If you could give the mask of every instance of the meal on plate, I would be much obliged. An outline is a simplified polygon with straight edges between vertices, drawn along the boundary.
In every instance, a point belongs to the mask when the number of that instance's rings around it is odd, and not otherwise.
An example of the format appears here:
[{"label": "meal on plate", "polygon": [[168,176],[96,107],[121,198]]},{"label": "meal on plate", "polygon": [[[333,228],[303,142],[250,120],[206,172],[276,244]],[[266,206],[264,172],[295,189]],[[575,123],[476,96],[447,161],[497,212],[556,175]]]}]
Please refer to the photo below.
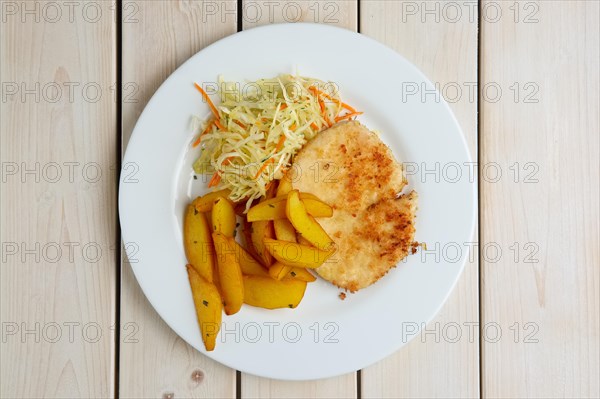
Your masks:
[{"label": "meal on plate", "polygon": [[[184,248],[188,262],[187,269],[203,341],[208,352],[214,349],[223,311],[228,315],[236,314],[244,304],[270,309],[297,307],[304,295],[307,284],[316,280],[314,273],[341,288],[354,292],[374,283],[416,247],[414,222],[417,206],[417,194],[413,191],[401,194],[407,183],[401,165],[377,135],[354,119],[362,113],[342,101],[335,85],[315,79],[282,74],[274,79],[264,79],[243,84],[219,81],[220,105],[214,105],[204,87],[195,85],[211,109],[212,117],[205,121],[195,118],[198,134],[192,145],[201,151],[193,167],[196,174],[208,174],[210,193],[193,200],[188,206],[184,218]],[[236,241],[238,231],[241,243]]]}]

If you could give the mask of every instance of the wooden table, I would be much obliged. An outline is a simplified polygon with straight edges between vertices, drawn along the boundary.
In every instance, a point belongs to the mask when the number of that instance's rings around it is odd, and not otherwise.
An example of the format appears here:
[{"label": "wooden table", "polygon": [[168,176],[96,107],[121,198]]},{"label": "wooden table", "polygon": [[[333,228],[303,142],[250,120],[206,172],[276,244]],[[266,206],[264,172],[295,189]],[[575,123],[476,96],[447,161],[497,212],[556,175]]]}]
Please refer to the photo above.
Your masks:
[{"label": "wooden table", "polygon": [[[127,0],[71,2],[5,1],[1,2],[1,232],[2,254],[1,279],[1,397],[125,397],[129,398],[248,397],[599,397],[599,260],[599,10],[598,1],[424,1],[368,0],[272,1],[230,0],[208,1]],[[193,54],[218,39],[258,25],[299,20],[332,24],[363,33],[395,49],[425,72],[449,102],[464,131],[473,156],[479,163],[479,233],[463,247],[471,250],[470,260],[455,290],[434,321],[407,346],[387,359],[356,373],[312,382],[281,382],[244,374],[216,363],[188,346],[159,318],[142,293],[121,248],[117,212],[117,194],[121,158],[134,125],[150,96],[172,71]]]}]

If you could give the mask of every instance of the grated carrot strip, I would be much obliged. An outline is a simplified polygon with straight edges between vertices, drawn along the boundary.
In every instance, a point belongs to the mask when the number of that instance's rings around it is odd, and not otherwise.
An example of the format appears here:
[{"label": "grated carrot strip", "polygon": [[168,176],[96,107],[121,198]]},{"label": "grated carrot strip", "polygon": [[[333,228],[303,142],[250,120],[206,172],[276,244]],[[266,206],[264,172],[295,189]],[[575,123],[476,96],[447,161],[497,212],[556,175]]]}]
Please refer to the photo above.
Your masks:
[{"label": "grated carrot strip", "polygon": [[279,152],[283,147],[284,143],[286,139],[286,137],[287,136],[283,135],[282,136],[279,140],[276,146],[276,152]]},{"label": "grated carrot strip", "polygon": [[254,178],[255,179],[257,179],[263,172],[268,166],[270,164],[274,162],[276,160],[273,158],[269,158],[268,160],[264,162],[260,169],[258,171]]},{"label": "grated carrot strip", "polygon": [[213,176],[209,182],[208,186],[209,188],[214,186],[218,185],[221,179],[221,176],[219,172],[217,172],[219,171],[215,172]]},{"label": "grated carrot strip", "polygon": [[201,141],[202,136],[208,132],[212,126],[214,124],[215,120],[212,120],[206,127],[194,142],[191,147],[195,147],[199,145]]},{"label": "grated carrot strip", "polygon": [[358,111],[356,109],[346,103],[343,102],[335,98],[330,96],[329,94],[325,92],[320,90],[313,86],[312,86],[308,89],[310,90],[317,95],[321,95],[332,101],[333,101],[340,105],[344,108],[353,113]]},{"label": "grated carrot strip", "polygon": [[194,83],[194,84],[197,89],[202,95],[203,97],[207,102],[210,108],[216,119],[215,118],[215,123],[219,129],[224,130],[226,130],[222,125],[220,122],[220,117],[219,113],[217,109],[206,92],[203,90],[201,86],[196,83]]},{"label": "grated carrot strip", "polygon": [[363,112],[353,112],[355,113],[350,113],[345,115],[336,117],[335,120],[336,123],[342,120],[349,119],[349,118],[363,114]]}]

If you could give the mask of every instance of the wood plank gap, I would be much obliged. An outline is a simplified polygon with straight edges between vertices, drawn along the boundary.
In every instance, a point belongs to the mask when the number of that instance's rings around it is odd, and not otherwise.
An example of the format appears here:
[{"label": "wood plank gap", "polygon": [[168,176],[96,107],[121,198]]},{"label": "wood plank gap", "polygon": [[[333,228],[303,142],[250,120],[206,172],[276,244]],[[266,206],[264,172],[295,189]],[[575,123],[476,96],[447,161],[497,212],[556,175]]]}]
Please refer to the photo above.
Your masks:
[{"label": "wood plank gap", "polygon": [[356,21],[357,31],[359,33],[361,33],[361,1],[363,0],[357,0],[357,17]]},{"label": "wood plank gap", "polygon": [[[237,0],[237,32],[241,32],[243,29],[243,0]],[[242,389],[241,372],[238,370],[236,370],[236,378],[235,382],[236,386],[236,399],[242,399]]]},{"label": "wood plank gap", "polygon": [[243,0],[237,0],[237,32],[241,32],[243,29]]},{"label": "wood plank gap", "polygon": [[482,279],[483,281],[482,258],[483,254],[481,242],[482,236],[481,219],[482,215],[481,206],[482,202],[481,187],[482,187],[480,170],[481,160],[481,142],[481,94],[480,85],[482,73],[481,74],[482,58],[482,35],[481,12],[482,4],[479,0],[477,10],[477,94],[478,98],[477,105],[476,137],[477,147],[477,164],[478,168],[477,189],[477,215],[478,255],[478,312],[479,334],[478,356],[479,364],[479,397],[483,399],[483,383],[482,366],[483,364],[482,319]]},{"label": "wood plank gap", "polygon": [[121,297],[121,276],[122,242],[120,225],[118,204],[120,175],[122,164],[123,151],[122,144],[123,133],[122,128],[122,6],[116,5],[115,10],[116,46],[115,50],[116,72],[115,92],[116,108],[116,131],[117,135],[116,146],[115,172],[117,176],[115,183],[117,186],[115,191],[117,208],[115,213],[116,215],[116,227],[115,254],[116,258],[115,267],[116,284],[115,291],[115,344],[114,371],[115,375],[114,380],[114,397],[119,399],[120,365],[121,319],[120,315]]}]

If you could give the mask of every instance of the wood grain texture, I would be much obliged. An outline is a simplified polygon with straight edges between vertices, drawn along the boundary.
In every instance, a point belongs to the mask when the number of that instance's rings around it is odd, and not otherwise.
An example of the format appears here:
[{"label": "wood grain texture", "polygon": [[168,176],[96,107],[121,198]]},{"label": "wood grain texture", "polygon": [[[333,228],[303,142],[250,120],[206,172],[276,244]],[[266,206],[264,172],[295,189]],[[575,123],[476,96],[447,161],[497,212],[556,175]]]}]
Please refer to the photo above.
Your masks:
[{"label": "wood grain texture", "polygon": [[[264,1],[253,1],[243,0],[243,28],[246,29],[271,23],[280,23],[309,22],[330,24],[352,30],[357,30],[357,16],[358,6],[356,0],[327,1],[295,1],[291,0],[274,2]],[[299,382],[282,381],[269,379],[246,374],[242,374],[241,384],[242,398],[351,398],[357,396],[357,388],[356,373],[350,373],[342,376],[315,381]]]},{"label": "wood grain texture", "polygon": [[[477,94],[475,85],[477,81],[477,10],[458,2],[461,18],[444,9],[444,2],[361,1],[361,32],[396,50],[423,71],[432,82],[439,84],[438,89],[450,104],[466,136],[473,160],[477,160]],[[451,296],[435,319],[427,325],[428,332],[423,332],[397,353],[362,371],[362,397],[368,398],[433,397],[477,397],[479,393],[478,274],[477,250],[474,246],[475,250]],[[472,240],[474,244],[460,245],[465,252],[478,241],[476,234]],[[435,165],[428,165],[429,170]]]},{"label": "wood grain texture", "polygon": [[[482,84],[495,84],[503,90],[500,98],[490,90],[489,99],[482,102],[482,161],[489,164],[496,162],[503,174],[498,181],[492,172],[482,180],[482,241],[497,244],[504,252],[500,258],[492,254],[482,262],[482,322],[495,326],[483,342],[482,389],[486,397],[600,397],[599,296],[599,152],[599,3],[590,1],[533,2],[482,4],[490,9],[490,19],[482,24]],[[502,18],[494,22],[492,8],[501,5]],[[498,327],[503,334],[497,343],[495,338]]]},{"label": "wood grain texture", "polygon": [[[147,102],[162,82],[181,64],[204,47],[221,38],[236,32],[236,1],[213,2],[164,0],[128,2],[124,5],[123,22],[123,143],[124,150],[136,122]],[[122,266],[121,325],[129,327],[129,340],[120,345],[120,395],[125,398],[162,397],[171,394],[176,398],[207,397],[223,398],[235,397],[236,385],[235,371],[216,362],[201,354],[186,343],[169,328],[151,306],[140,289],[129,264],[125,261]]]},{"label": "wood grain texture", "polygon": [[254,0],[242,0],[242,7],[243,29],[275,23],[295,23],[299,22],[314,23],[320,23],[337,26],[351,30],[357,30],[357,26],[358,20],[357,16],[358,8],[357,0],[288,0],[274,1],[262,0],[258,1]]},{"label": "wood grain texture", "polygon": [[2,259],[0,274],[2,337],[0,352],[0,396],[8,398],[65,397],[113,397],[115,385],[115,293],[117,228],[115,167],[117,160],[116,106],[110,89],[116,80],[115,33],[114,13],[106,6],[96,3],[90,14],[83,14],[81,3],[70,15],[66,8],[43,9],[42,2],[3,2],[0,29],[0,78],[2,82],[2,101],[0,107],[2,177],[0,200]]}]

